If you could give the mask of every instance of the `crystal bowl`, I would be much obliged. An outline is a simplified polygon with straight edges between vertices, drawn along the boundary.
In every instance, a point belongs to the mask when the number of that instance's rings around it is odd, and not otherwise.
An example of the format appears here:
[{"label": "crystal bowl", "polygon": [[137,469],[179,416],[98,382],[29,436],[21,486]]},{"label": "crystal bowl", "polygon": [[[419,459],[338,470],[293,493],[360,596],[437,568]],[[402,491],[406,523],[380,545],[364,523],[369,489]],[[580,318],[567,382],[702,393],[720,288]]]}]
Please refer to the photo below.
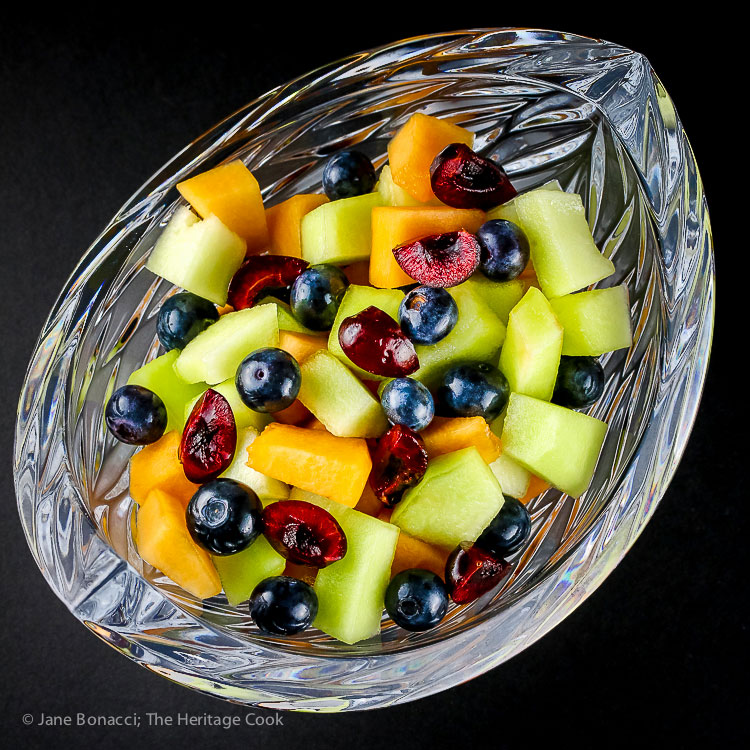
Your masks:
[{"label": "crystal bowl", "polygon": [[[97,636],[148,669],[208,694],[246,704],[314,711],[342,711],[386,706],[429,695],[481,674],[527,647],[573,611],[610,573],[646,525],[672,477],[693,424],[706,371],[713,322],[714,274],[709,218],[697,166],[671,100],[643,55],[604,41],[544,30],[494,29],[415,37],[332,64],[267,93],[186,147],[128,201],[84,255],[56,302],[33,353],[19,404],[14,459],[18,508],[29,546],[48,583],[76,617]],[[318,192],[324,156],[351,145],[365,151],[378,166],[385,162],[387,140],[416,111],[449,118],[475,132],[478,150],[502,162],[519,190],[556,178],[566,190],[581,193],[598,246],[617,266],[607,286],[625,282],[629,287],[634,328],[633,348],[604,356],[607,390],[590,413],[609,422],[609,433],[590,490],[577,500],[550,490],[529,504],[534,526],[529,546],[513,558],[513,572],[500,589],[464,608],[453,608],[438,629],[408,634],[385,619],[381,636],[349,647],[313,630],[285,640],[259,634],[244,608],[231,608],[221,596],[201,604],[139,560],[132,538],[133,507],[127,492],[127,463],[133,448],[115,442],[102,426],[106,398],[144,361],[156,355],[155,313],[173,288],[144,269],[156,238],[180,201],[175,184],[228,159],[241,157],[259,179],[266,200],[279,201],[297,192]]]}]

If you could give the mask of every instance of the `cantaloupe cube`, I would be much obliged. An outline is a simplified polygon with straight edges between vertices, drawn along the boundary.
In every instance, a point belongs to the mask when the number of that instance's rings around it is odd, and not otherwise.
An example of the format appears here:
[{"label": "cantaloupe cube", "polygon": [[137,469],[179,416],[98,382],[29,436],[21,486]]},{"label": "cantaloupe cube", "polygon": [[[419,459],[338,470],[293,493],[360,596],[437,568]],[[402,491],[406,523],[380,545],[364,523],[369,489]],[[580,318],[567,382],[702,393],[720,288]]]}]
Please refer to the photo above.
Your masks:
[{"label": "cantaloupe cube", "polygon": [[375,495],[368,481],[365,487],[362,494],[354,509],[371,516],[377,517],[380,512],[383,508],[383,504]]},{"label": "cantaloupe cube", "polygon": [[325,195],[317,194],[298,194],[279,204],[267,209],[265,213],[269,236],[269,250],[271,254],[275,254],[301,258],[301,223],[304,216],[319,206],[329,201]]},{"label": "cantaloupe cube", "polygon": [[370,263],[368,258],[367,260],[359,261],[344,267],[341,269],[345,274],[350,284],[364,286],[369,286],[369,271]]},{"label": "cantaloupe cube", "polygon": [[298,425],[308,421],[313,415],[311,411],[298,399],[295,399],[290,406],[280,411],[274,412],[273,417],[275,421],[285,424]]},{"label": "cantaloupe cube", "polygon": [[[407,206],[426,205],[412,196],[403,188],[396,184],[393,180],[390,166],[386,163],[381,171],[379,180],[377,186],[377,190],[380,194],[383,200],[383,204],[387,206]],[[440,206],[440,202],[434,198],[433,202]]]},{"label": "cantaloupe cube", "polygon": [[373,286],[381,288],[393,288],[415,283],[400,267],[393,256],[393,249],[407,242],[426,236],[465,229],[470,232],[476,232],[483,222],[485,214],[478,210],[457,209],[444,206],[434,207],[429,206],[401,207],[386,206],[372,208],[372,252],[370,258],[370,282]]},{"label": "cantaloupe cube", "polygon": [[248,253],[256,253],[267,249],[269,238],[266,220],[260,188],[255,178],[242,161],[237,160],[221,165],[178,184],[177,189],[203,219],[213,214],[227,227],[246,241]]},{"label": "cantaloupe cube", "polygon": [[524,495],[518,499],[523,503],[526,504],[551,488],[551,484],[542,479],[534,474],[530,474],[528,487]]},{"label": "cantaloupe cube", "polygon": [[434,573],[444,580],[446,563],[449,551],[432,545],[410,536],[402,531],[399,536],[395,554],[391,569],[391,578],[404,570],[413,569],[419,569],[428,570]]},{"label": "cantaloupe cube", "polygon": [[444,148],[453,143],[462,143],[471,147],[474,141],[473,133],[448,121],[420,113],[414,113],[388,144],[388,154],[391,173],[394,182],[419,201],[426,202],[434,198],[430,182],[430,168],[434,159]]},{"label": "cantaloupe cube", "polygon": [[490,464],[500,456],[501,451],[499,438],[492,432],[488,423],[482,416],[463,418],[450,418],[436,417],[429,426],[420,433],[424,441],[425,447],[430,458],[449,453],[471,446],[476,447],[485,462]]},{"label": "cantaloupe cube", "polygon": [[220,593],[222,589],[220,578],[209,554],[194,542],[187,528],[184,506],[180,500],[159,489],[153,489],[139,508],[136,519],[136,532],[138,553],[144,561],[156,568],[188,592],[201,599],[207,599]]},{"label": "cantaloupe cube", "polygon": [[272,422],[248,448],[248,465],[263,474],[299,488],[318,494],[350,507],[354,507],[361,496],[370,473],[372,464],[366,441],[362,439],[337,437],[327,432]]},{"label": "cantaloupe cube", "polygon": [[300,365],[310,356],[317,351],[327,348],[328,340],[326,336],[302,334],[283,330],[279,330],[279,347],[293,356]]}]

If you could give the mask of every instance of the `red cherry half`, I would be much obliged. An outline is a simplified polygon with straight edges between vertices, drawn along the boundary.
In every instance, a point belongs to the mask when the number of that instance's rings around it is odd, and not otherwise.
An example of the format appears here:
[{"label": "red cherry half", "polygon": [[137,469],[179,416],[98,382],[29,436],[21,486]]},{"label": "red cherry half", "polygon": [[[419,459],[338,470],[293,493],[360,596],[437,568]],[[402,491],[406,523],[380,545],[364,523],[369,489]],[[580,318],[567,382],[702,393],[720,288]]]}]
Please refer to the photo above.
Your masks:
[{"label": "red cherry half", "polygon": [[393,249],[393,254],[398,264],[405,273],[420,283],[432,287],[451,287],[461,283],[470,277],[478,268],[481,255],[480,245],[476,237],[468,232],[460,231],[428,236],[404,244]]},{"label": "red cherry half", "polygon": [[428,457],[422,438],[415,432],[406,426],[395,424],[379,440],[372,456],[373,465],[369,479],[370,486],[378,499],[387,506],[391,507],[399,502],[404,491],[418,482],[423,476],[427,467]]},{"label": "red cherry half", "polygon": [[446,585],[451,599],[458,604],[465,604],[475,600],[498,585],[510,570],[510,564],[504,560],[495,557],[468,542],[462,542],[449,556],[446,563],[445,576]]},{"label": "red cherry half", "polygon": [[228,303],[236,310],[246,309],[252,306],[265,290],[289,287],[307,267],[308,263],[300,258],[276,255],[249,256],[236,272],[230,283],[228,294]]}]

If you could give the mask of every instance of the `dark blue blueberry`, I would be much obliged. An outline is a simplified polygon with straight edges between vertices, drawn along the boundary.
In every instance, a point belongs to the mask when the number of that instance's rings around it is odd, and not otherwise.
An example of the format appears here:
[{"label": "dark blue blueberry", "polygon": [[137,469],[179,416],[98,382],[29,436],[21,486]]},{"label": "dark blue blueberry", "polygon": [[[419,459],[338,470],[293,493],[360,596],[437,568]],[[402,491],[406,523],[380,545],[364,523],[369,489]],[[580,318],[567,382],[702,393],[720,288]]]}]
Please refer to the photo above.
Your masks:
[{"label": "dark blue blueberry", "polygon": [[399,311],[399,322],[403,332],[414,342],[429,345],[439,341],[449,334],[456,324],[458,317],[458,308],[454,299],[445,289],[426,286],[419,286],[409,291],[400,304]]},{"label": "dark blue blueberry", "polygon": [[388,419],[393,424],[401,424],[415,431],[419,431],[427,427],[434,417],[434,404],[432,396],[427,388],[421,383],[413,379],[404,377],[391,380],[383,389],[381,396],[381,403]]},{"label": "dark blue blueberry", "polygon": [[375,168],[369,158],[361,152],[354,150],[347,150],[336,154],[329,158],[324,168],[322,180],[324,191],[328,198],[333,201],[365,194],[372,192],[376,182]]},{"label": "dark blue blueberry", "polygon": [[502,508],[475,542],[476,546],[497,557],[502,558],[520,549],[526,543],[531,531],[531,519],[528,511],[522,502],[516,499],[506,495]]},{"label": "dark blue blueberry", "polygon": [[117,390],[110,398],[105,408],[105,423],[112,435],[122,442],[134,445],[145,445],[155,442],[163,435],[168,419],[166,407],[161,398],[151,390],[137,385],[125,385]]},{"label": "dark blue blueberry", "polygon": [[587,407],[596,402],[603,393],[605,378],[603,369],[597,358],[584,356],[561,356],[552,402],[573,409],[579,409]]},{"label": "dark blue blueberry", "polygon": [[333,324],[342,298],[348,285],[348,281],[344,273],[337,267],[329,264],[318,264],[310,267],[297,277],[292,287],[290,297],[290,305],[295,318],[306,327],[315,330],[330,330]]},{"label": "dark blue blueberry", "polygon": [[157,335],[165,350],[182,349],[193,339],[218,319],[219,315],[215,306],[209,301],[189,292],[181,292],[167,299],[160,308],[157,320]]},{"label": "dark blue blueberry", "polygon": [[250,409],[258,412],[269,413],[280,411],[290,406],[297,396],[301,385],[301,375],[299,365],[292,355],[278,348],[269,347],[255,350],[241,362],[237,370],[235,384],[241,399]]},{"label": "dark blue blueberry", "polygon": [[410,569],[398,573],[390,582],[385,595],[385,606],[389,615],[398,626],[411,631],[424,631],[436,626],[445,616],[448,606],[448,595],[445,585],[439,576],[430,571],[418,569]]},{"label": "dark blue blueberry", "polygon": [[262,525],[262,505],[257,495],[253,490],[241,483],[229,478],[218,478],[203,484],[193,496],[186,509],[186,518],[188,530],[196,543],[215,555],[230,555],[241,551],[249,546],[261,533]]},{"label": "dark blue blueberry", "polygon": [[454,417],[465,417],[482,416],[488,421],[495,419],[506,406],[510,392],[508,381],[497,368],[485,363],[472,363],[454,366],[444,373],[435,394],[436,412],[443,416]]},{"label": "dark blue blueberry", "polygon": [[273,635],[291,635],[299,632],[310,626],[316,617],[318,609],[318,602],[316,594],[312,587],[303,581],[288,576],[277,576],[264,579],[255,587],[249,601],[249,610],[252,618],[261,631]]},{"label": "dark blue blueberry", "polygon": [[501,219],[495,219],[484,223],[477,232],[477,236],[481,250],[480,263],[479,267],[486,277],[496,281],[506,281],[514,279],[522,273],[529,261],[530,251],[528,239],[520,227],[509,221]]}]

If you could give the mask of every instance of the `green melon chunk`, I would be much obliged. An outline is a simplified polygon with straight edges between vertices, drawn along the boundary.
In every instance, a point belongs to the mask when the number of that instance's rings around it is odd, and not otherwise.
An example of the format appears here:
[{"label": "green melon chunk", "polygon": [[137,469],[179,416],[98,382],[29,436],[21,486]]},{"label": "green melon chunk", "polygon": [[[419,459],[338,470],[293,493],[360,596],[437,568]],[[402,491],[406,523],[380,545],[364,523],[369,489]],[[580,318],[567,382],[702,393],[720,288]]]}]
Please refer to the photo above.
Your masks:
[{"label": "green melon chunk", "polygon": [[574,497],[579,497],[588,487],[592,479],[607,430],[606,423],[582,413],[523,395],[512,393],[508,404],[501,441],[504,452],[532,473],[540,477],[558,489]]},{"label": "green melon chunk", "polygon": [[277,309],[278,325],[279,330],[294,332],[310,335],[318,335],[320,333],[307,328],[297,321],[293,314],[289,305],[283,301],[270,297],[265,297],[259,301],[254,305],[257,307],[267,304],[275,304]]},{"label": "green melon chunk", "polygon": [[[502,219],[510,221],[523,229],[520,218],[515,206],[515,202],[518,198],[514,198],[509,201],[489,211],[486,216],[488,221],[494,219]],[[535,190],[553,190],[562,191],[562,188],[558,180],[550,180]]]},{"label": "green melon chunk", "polygon": [[261,500],[265,503],[272,501],[288,499],[291,490],[288,485],[276,479],[267,476],[247,466],[248,456],[248,448],[257,437],[260,432],[253,427],[246,427],[238,431],[237,444],[233,461],[221,476],[227,478],[233,479],[253,489]]},{"label": "green melon chunk", "polygon": [[385,165],[381,172],[379,181],[377,186],[377,190],[380,195],[385,206],[414,206],[425,205],[412,196],[403,188],[393,182],[391,171],[389,165]]},{"label": "green melon chunk", "polygon": [[150,389],[160,397],[166,406],[168,417],[168,422],[165,432],[183,429],[185,422],[185,411],[188,404],[192,405],[196,399],[206,388],[206,383],[187,383],[177,374],[174,365],[180,353],[176,348],[152,360],[133,372],[128,379],[128,384],[137,385]]},{"label": "green melon chunk", "polygon": [[277,553],[262,534],[249,547],[235,554],[224,556],[212,556],[212,560],[217,570],[228,601],[231,606],[237,606],[248,599],[257,585],[266,578],[281,575],[285,569],[286,559]]},{"label": "green melon chunk", "polygon": [[446,548],[453,548],[463,541],[474,542],[502,507],[504,500],[500,484],[475,447],[470,447],[439,456],[430,461],[426,472],[421,481],[406,492],[391,516],[391,522],[408,534],[431,544]]},{"label": "green melon chunk", "polygon": [[344,265],[368,259],[371,252],[371,209],[384,204],[379,192],[362,195],[333,201],[322,205],[305,215],[301,223],[301,235],[302,257],[311,264],[327,263]]},{"label": "green melon chunk", "polygon": [[339,328],[344,319],[360,312],[370,306],[374,306],[385,312],[397,321],[399,305],[404,297],[404,293],[397,289],[379,289],[371,287],[351,284],[347,289],[339,308],[328,339],[328,350],[362,378],[373,380],[383,380],[382,376],[373,375],[358,367],[344,354],[338,339]]},{"label": "green melon chunk", "polygon": [[522,498],[528,490],[531,475],[529,472],[504,453],[502,453],[499,458],[489,465],[491,470],[497,479],[503,491],[503,494],[516,498]]},{"label": "green melon chunk", "polygon": [[157,275],[186,290],[220,305],[226,304],[229,283],[245,258],[246,242],[212,215],[201,220],[186,207],[182,206],[177,209],[159,238],[147,262],[147,268]]},{"label": "green melon chunk", "polygon": [[453,288],[448,290],[456,301],[459,313],[457,322],[454,328],[445,338],[433,345],[419,345],[415,347],[421,367],[411,377],[423,382],[427,387],[433,387],[444,371],[450,366],[463,362],[490,362],[494,363],[505,338],[506,330],[505,326],[478,294],[466,286]]},{"label": "green melon chunk", "polygon": [[554,389],[563,341],[563,330],[546,298],[538,289],[531,287],[510,314],[506,337],[499,360],[499,368],[507,378],[511,391],[527,395],[547,401],[551,399]]},{"label": "green melon chunk", "polygon": [[187,345],[175,362],[175,369],[184,380],[193,383],[203,381],[209,384],[217,384],[235,376],[237,368],[245,356],[259,348],[268,347],[277,347],[279,342],[279,332],[276,308],[270,304],[221,315],[219,320],[197,336]]},{"label": "green melon chunk", "polygon": [[557,298],[551,301],[552,307],[564,330],[562,353],[567,356],[595,356],[622,348],[630,348],[632,341],[632,335],[628,289],[624,284],[616,287],[588,291]]},{"label": "green melon chunk", "polygon": [[[247,427],[251,427],[258,431],[262,431],[272,420],[272,415],[255,411],[246,406],[240,397],[236,387],[234,378],[230,378],[221,383],[209,387],[221,394],[228,402],[232,410],[238,432]],[[197,400],[208,388],[204,387],[200,394],[189,402],[185,408],[183,425],[187,420]]]},{"label": "green melon chunk", "polygon": [[301,365],[302,382],[298,397],[304,406],[323,423],[329,432],[340,437],[374,438],[383,434],[389,426],[380,403],[352,372],[339,360],[326,350],[318,350]]},{"label": "green melon chunk", "polygon": [[516,279],[505,282],[497,282],[487,278],[480,274],[476,274],[462,284],[458,285],[457,289],[465,288],[470,290],[480,297],[507,327],[510,312],[523,297],[526,286],[523,281]]}]

